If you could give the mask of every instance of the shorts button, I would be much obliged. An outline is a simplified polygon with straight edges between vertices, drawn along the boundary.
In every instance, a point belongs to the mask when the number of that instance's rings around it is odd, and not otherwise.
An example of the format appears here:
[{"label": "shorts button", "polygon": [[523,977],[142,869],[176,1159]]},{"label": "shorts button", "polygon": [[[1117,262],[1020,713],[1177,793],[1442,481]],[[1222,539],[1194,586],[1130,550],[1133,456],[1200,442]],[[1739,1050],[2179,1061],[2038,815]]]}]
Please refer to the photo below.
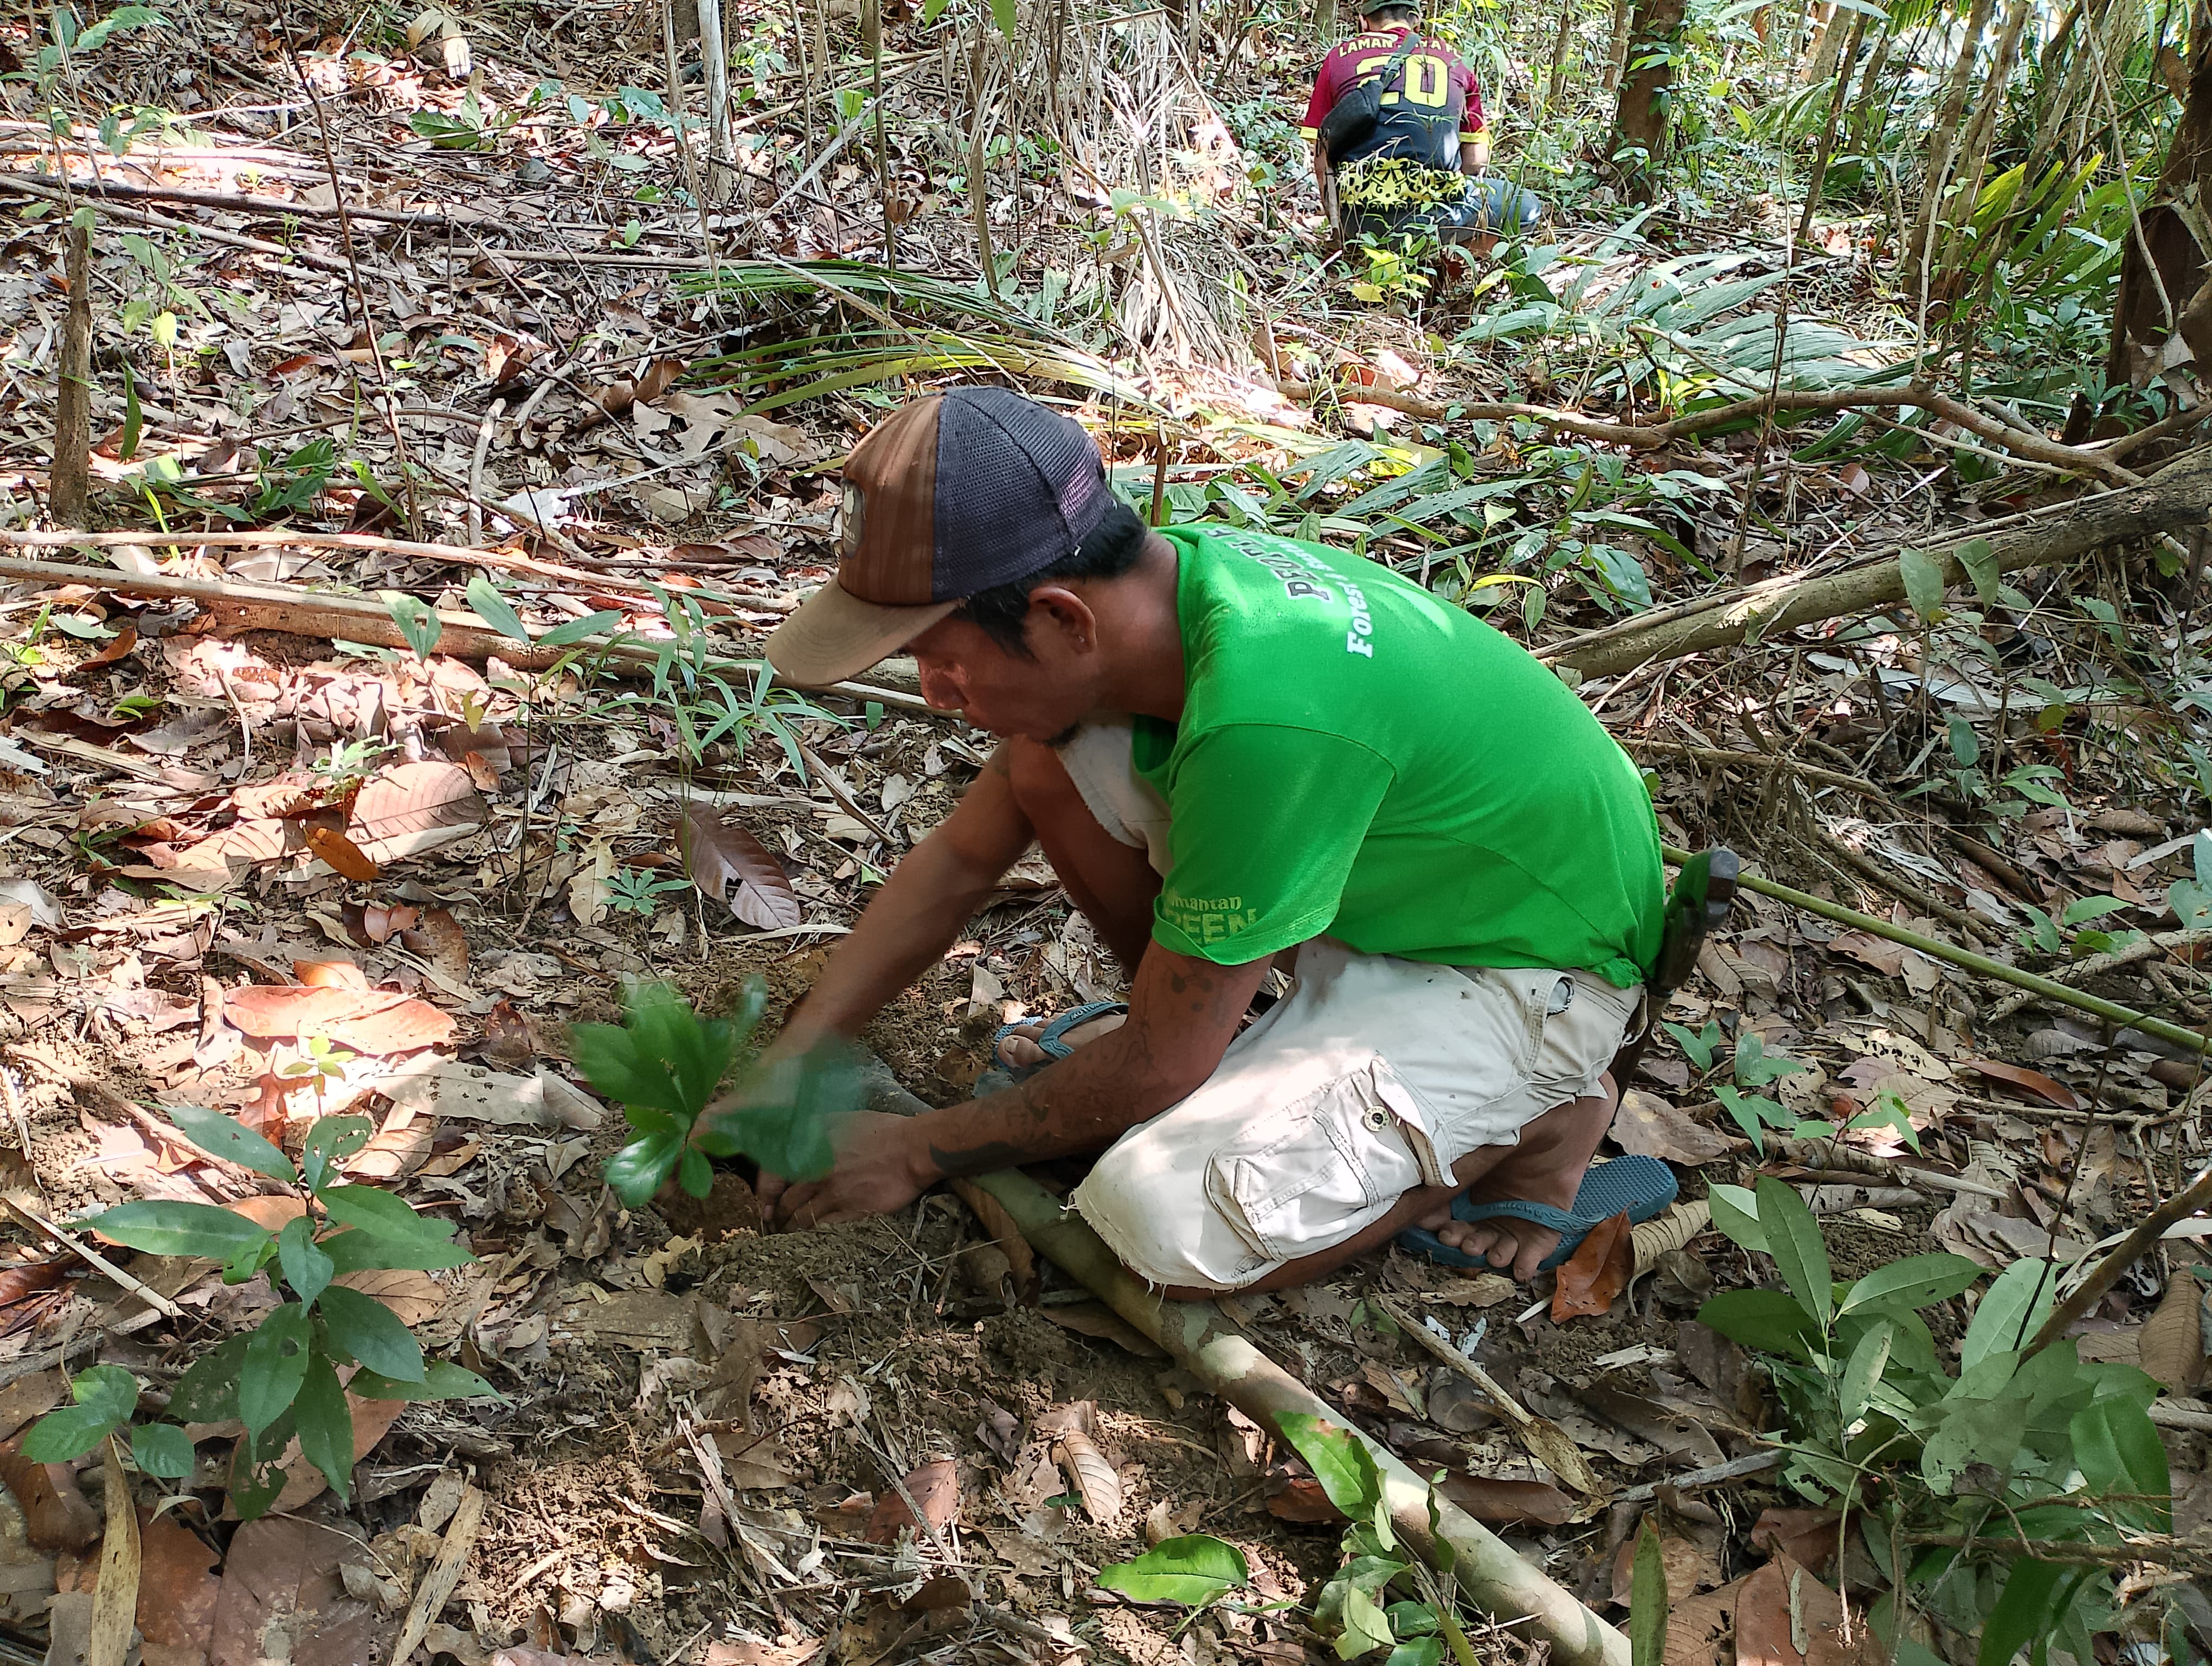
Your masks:
[{"label": "shorts button", "polygon": [[1382,1109],[1373,1109],[1367,1114],[1366,1120],[1368,1126],[1379,1131],[1388,1127],[1389,1121],[1389,1114]]}]

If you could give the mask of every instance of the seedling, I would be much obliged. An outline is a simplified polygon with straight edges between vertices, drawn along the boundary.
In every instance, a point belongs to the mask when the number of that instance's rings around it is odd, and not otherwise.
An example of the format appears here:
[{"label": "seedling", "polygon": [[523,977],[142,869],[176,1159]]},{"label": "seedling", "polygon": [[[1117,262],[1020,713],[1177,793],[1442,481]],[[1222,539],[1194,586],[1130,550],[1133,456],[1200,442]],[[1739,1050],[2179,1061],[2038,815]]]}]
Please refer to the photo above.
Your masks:
[{"label": "seedling", "polygon": [[702,1019],[671,985],[635,984],[629,993],[625,1025],[582,1025],[571,1028],[571,1054],[594,1091],[621,1104],[636,1135],[605,1164],[605,1180],[631,1207],[648,1202],[672,1175],[689,1195],[703,1198],[712,1189],[711,1156],[743,1155],[784,1179],[811,1180],[828,1173],[834,1158],[824,1122],[829,1112],[850,1104],[857,1071],[843,1050],[826,1048],[785,1062],[760,1078],[738,1107],[702,1122],[702,1115],[741,1055],[750,1062],[750,1043],[768,1003],[765,984],[757,976],[749,981],[735,1012],[726,1018]]},{"label": "seedling", "polygon": [[[228,1487],[239,1515],[249,1520],[266,1511],[288,1482],[276,1463],[293,1438],[343,1501],[348,1498],[355,1454],[349,1393],[365,1399],[419,1401],[500,1396],[482,1377],[454,1364],[427,1362],[407,1327],[386,1306],[337,1280],[369,1270],[455,1268],[475,1259],[453,1242],[454,1228],[379,1189],[341,1181],[340,1165],[368,1141],[374,1126],[366,1116],[324,1117],[307,1134],[299,1166],[261,1134],[210,1109],[174,1105],[170,1113],[187,1139],[204,1151],[301,1191],[301,1212],[275,1232],[239,1213],[206,1204],[160,1200],[125,1203],[78,1224],[109,1240],[151,1255],[207,1257],[221,1264],[227,1285],[266,1274],[279,1302],[252,1333],[234,1335],[199,1354],[175,1384],[161,1420],[131,1427],[131,1456],[142,1472],[173,1481],[191,1476],[198,1461],[187,1426],[239,1421],[245,1427],[233,1453]],[[73,1404],[42,1417],[24,1437],[23,1453],[40,1462],[72,1462],[132,1422],[142,1393],[137,1378],[119,1365],[97,1365],[72,1383]]]},{"label": "seedling", "polygon": [[668,879],[646,869],[620,868],[607,879],[607,898],[609,906],[617,912],[644,915],[653,914],[662,900],[673,893],[682,893],[690,888],[686,880]]}]

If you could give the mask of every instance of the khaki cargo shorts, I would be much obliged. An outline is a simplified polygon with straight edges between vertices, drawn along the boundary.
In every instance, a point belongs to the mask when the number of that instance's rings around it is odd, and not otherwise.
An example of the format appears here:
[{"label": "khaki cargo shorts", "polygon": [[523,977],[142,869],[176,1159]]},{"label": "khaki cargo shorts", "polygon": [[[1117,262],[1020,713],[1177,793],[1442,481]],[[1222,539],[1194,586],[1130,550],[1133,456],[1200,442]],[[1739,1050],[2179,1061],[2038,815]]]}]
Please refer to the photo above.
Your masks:
[{"label": "khaki cargo shorts", "polygon": [[[1408,1189],[1450,1183],[1453,1164],[1479,1147],[1516,1145],[1526,1124],[1559,1104],[1595,1092],[1641,1006],[1641,989],[1620,989],[1590,973],[1544,969],[1461,969],[1358,952],[1322,937],[1298,948],[1292,989],[1233,1042],[1209,1080],[1182,1101],[1127,1133],[1099,1158],[1071,1201],[1122,1262],[1152,1285],[1225,1291],[1243,1287],[1286,1263],[1341,1243],[1385,1214]],[[1108,832],[1164,859],[1166,809],[1129,765],[1128,729],[1093,726],[1062,750],[1072,778]]]}]

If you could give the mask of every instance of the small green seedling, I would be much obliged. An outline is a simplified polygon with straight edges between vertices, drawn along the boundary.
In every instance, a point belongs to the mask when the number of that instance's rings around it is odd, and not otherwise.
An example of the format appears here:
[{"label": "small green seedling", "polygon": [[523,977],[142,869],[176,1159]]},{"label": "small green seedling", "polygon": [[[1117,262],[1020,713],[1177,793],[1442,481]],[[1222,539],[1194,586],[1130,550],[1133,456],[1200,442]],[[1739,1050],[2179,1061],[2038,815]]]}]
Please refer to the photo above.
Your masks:
[{"label": "small green seedling", "polygon": [[728,1018],[702,1019],[671,985],[641,983],[629,990],[625,1025],[580,1025],[571,1029],[572,1055],[595,1091],[623,1104],[626,1118],[638,1133],[605,1166],[606,1183],[631,1207],[645,1204],[673,1174],[685,1192],[703,1198],[713,1186],[709,1156],[743,1155],[787,1180],[816,1179],[828,1172],[834,1159],[825,1125],[828,1114],[851,1104],[858,1071],[844,1050],[828,1047],[781,1063],[758,1080],[734,1109],[701,1121],[720,1084],[749,1047],[767,1005],[766,985],[757,976],[749,981],[736,1012]]},{"label": "small green seedling", "polygon": [[[266,1511],[287,1484],[277,1462],[293,1438],[343,1501],[348,1498],[355,1453],[349,1397],[414,1401],[500,1396],[483,1378],[454,1364],[427,1362],[406,1325],[381,1303],[337,1280],[349,1274],[382,1269],[431,1269],[465,1265],[475,1257],[454,1243],[452,1224],[421,1214],[392,1193],[340,1180],[341,1164],[368,1141],[374,1125],[365,1116],[324,1117],[308,1133],[299,1166],[262,1135],[211,1109],[175,1105],[170,1114],[188,1139],[204,1152],[304,1192],[303,1212],[276,1232],[228,1208],[163,1199],[125,1203],[78,1224],[123,1245],[150,1255],[206,1257],[222,1264],[223,1281],[235,1286],[265,1274],[279,1301],[253,1332],[233,1336],[201,1353],[177,1381],[161,1420],[131,1428],[131,1455],[141,1471],[169,1481],[190,1477],[198,1461],[187,1426],[239,1421],[245,1428],[234,1452],[228,1486],[239,1516],[249,1520]],[[80,1374],[71,1385],[74,1403],[42,1417],[24,1437],[23,1454],[40,1462],[71,1462],[131,1422],[141,1395],[137,1380],[121,1366],[98,1365]]]}]

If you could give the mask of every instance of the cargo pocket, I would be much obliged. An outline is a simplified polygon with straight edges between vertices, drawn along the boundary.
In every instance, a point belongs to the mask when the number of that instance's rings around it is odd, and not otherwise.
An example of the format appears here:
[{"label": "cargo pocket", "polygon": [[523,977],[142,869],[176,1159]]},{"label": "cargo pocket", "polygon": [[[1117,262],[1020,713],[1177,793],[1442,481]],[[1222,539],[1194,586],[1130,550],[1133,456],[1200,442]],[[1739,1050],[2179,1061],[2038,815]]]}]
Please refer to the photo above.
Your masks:
[{"label": "cargo pocket", "polygon": [[1210,1158],[1206,1182],[1208,1199],[1227,1223],[1259,1254],[1279,1264],[1338,1244],[1379,1217],[1406,1192],[1419,1186],[1446,1184],[1449,1177],[1437,1162],[1425,1110],[1386,1061],[1378,1058],[1264,1118],[1261,1125],[1223,1144]]}]

